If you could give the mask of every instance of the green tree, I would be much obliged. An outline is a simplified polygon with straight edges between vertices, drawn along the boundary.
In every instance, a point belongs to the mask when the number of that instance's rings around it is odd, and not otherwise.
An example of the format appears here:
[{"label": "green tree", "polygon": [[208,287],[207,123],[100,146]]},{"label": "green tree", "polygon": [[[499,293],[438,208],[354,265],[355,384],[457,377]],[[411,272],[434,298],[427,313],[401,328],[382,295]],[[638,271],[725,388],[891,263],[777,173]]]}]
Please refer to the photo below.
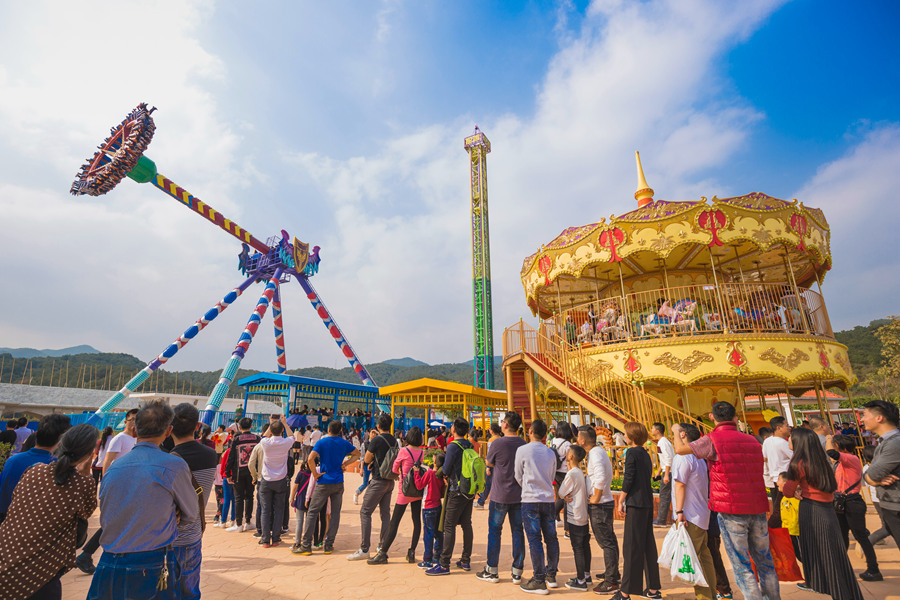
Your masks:
[{"label": "green tree", "polygon": [[900,316],[888,316],[889,322],[876,330],[875,335],[881,342],[882,365],[878,372],[886,377],[891,377],[895,378],[900,377]]}]

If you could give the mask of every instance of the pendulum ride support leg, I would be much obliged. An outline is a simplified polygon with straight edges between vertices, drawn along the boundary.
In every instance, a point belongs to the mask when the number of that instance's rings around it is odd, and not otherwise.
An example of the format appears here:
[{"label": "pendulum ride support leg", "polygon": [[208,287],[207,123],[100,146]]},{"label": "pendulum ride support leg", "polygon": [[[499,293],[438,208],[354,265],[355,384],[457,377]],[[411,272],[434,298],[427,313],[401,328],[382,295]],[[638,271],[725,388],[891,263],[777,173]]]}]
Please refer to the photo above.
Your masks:
[{"label": "pendulum ride support leg", "polygon": [[208,404],[201,415],[202,423],[209,425],[215,414],[219,409],[231,383],[235,376],[242,360],[251,343],[261,321],[272,299],[283,269],[278,268],[268,282],[244,330],[240,336],[235,348],[225,367],[219,380],[210,396]]},{"label": "pendulum ride support leg", "polygon": [[273,311],[274,329],[276,351],[277,373],[282,374],[286,372],[286,359],[284,341],[284,337],[280,293],[280,285],[276,285],[275,291],[273,295],[272,306]]},{"label": "pendulum ride support leg", "polygon": [[375,383],[341,331],[336,322],[310,283],[306,277],[301,275],[296,278],[298,282],[302,287],[314,309],[333,338],[352,368],[360,378],[364,385],[375,386]]},{"label": "pendulum ride support leg", "polygon": [[104,413],[112,410],[123,400],[138,388],[145,381],[163,364],[173,356],[232,303],[255,281],[255,277],[250,277],[241,284],[228,293],[225,297],[209,310],[142,370],[126,383],[124,387],[103,404],[89,420],[90,424],[97,426],[101,421]]}]

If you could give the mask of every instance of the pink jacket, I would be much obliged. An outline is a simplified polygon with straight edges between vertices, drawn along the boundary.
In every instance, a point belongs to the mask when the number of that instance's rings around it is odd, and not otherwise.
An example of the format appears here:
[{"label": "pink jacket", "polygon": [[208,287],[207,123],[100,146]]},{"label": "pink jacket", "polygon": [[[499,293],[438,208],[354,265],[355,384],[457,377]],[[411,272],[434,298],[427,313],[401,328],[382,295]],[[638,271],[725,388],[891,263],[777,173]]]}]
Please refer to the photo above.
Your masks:
[{"label": "pink jacket", "polygon": [[420,447],[419,449],[408,447],[401,448],[393,465],[393,472],[398,473],[400,476],[396,485],[397,489],[397,504],[408,504],[421,499],[418,498],[409,498],[402,493],[402,483],[405,476],[416,462],[422,459],[424,452]]}]

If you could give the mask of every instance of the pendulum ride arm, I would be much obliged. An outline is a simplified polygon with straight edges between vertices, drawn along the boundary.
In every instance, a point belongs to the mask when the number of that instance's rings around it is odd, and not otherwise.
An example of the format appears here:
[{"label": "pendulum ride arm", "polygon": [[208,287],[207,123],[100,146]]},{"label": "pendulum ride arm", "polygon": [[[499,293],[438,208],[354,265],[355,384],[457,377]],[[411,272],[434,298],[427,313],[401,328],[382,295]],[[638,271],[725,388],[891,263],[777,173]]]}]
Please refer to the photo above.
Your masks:
[{"label": "pendulum ride arm", "polygon": [[[156,187],[209,221],[261,253],[266,254],[270,251],[269,247],[240,226],[225,217],[220,213],[161,174],[157,174],[150,182]],[[150,161],[142,156],[139,166],[141,161]]]},{"label": "pendulum ride arm", "polygon": [[124,387],[103,404],[87,422],[96,426],[100,424],[103,414],[114,409],[118,404],[133,392],[161,366],[173,356],[231,304],[255,281],[255,277],[251,277],[228,293],[225,297],[209,310],[142,370],[126,383]]},{"label": "pendulum ride arm", "polygon": [[314,309],[350,364],[351,367],[361,379],[364,385],[377,386],[341,331],[336,322],[312,286],[307,277],[300,275],[296,279],[302,287]]},{"label": "pendulum ride arm", "polygon": [[286,372],[286,359],[284,343],[284,337],[280,293],[280,285],[276,285],[272,302],[274,326],[274,331],[276,351],[277,373],[282,374]]},{"label": "pendulum ride arm", "polygon": [[227,392],[236,374],[241,362],[247,351],[273,297],[283,272],[282,268],[278,268],[268,282],[254,310],[249,319],[246,327],[240,336],[233,352],[226,365],[218,382],[209,398],[209,402],[201,416],[203,423],[211,425],[214,414],[218,411]]}]

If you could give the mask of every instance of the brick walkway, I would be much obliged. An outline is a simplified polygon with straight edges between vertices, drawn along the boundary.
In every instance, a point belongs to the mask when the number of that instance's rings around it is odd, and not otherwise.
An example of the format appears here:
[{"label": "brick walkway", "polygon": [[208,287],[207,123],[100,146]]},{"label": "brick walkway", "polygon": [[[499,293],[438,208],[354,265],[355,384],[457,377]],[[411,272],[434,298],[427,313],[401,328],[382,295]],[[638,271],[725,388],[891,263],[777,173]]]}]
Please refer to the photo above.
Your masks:
[{"label": "brick walkway", "polygon": [[[204,556],[201,583],[203,598],[210,600],[240,599],[253,600],[260,598],[275,600],[297,599],[324,600],[350,599],[359,600],[376,595],[388,598],[410,595],[440,597],[523,598],[527,595],[509,582],[510,559],[508,530],[504,532],[504,545],[500,565],[501,583],[492,585],[475,579],[474,574],[484,566],[486,547],[487,510],[473,512],[475,539],[472,562],[473,572],[467,573],[454,569],[449,576],[428,577],[419,569],[404,560],[412,525],[407,515],[397,539],[388,566],[370,566],[363,562],[348,562],[345,557],[358,547],[360,534],[358,506],[352,504],[352,492],[361,480],[357,474],[348,474],[340,527],[333,555],[325,556],[319,550],[307,558],[290,554],[291,537],[286,536],[283,544],[276,548],[262,549],[250,533],[226,533],[223,529],[209,527],[204,537]],[[866,599],[900,599],[900,552],[890,539],[888,545],[876,547],[885,581],[875,584],[859,581]],[[85,599],[91,578],[74,569],[63,578],[63,598],[70,599]],[[571,547],[559,531],[562,555],[558,580],[561,587],[550,594],[584,594],[563,588],[563,583],[575,572]],[[692,588],[670,580],[665,572],[662,576],[664,598],[679,599],[694,598]],[[798,590],[794,583],[781,585],[782,598],[811,600],[827,597]],[[855,551],[855,542],[851,541],[850,557],[856,572],[862,572],[866,567]],[[602,554],[597,546],[592,544],[594,573],[602,564]],[[729,577],[737,599],[741,597],[729,567]],[[379,526],[376,517],[372,545],[377,544]],[[94,531],[98,522],[99,511],[91,520],[90,533]],[[666,530],[657,529],[657,542],[660,546]],[[621,542],[623,523],[617,521],[616,529]],[[878,519],[872,510],[869,516],[870,528]],[[461,549],[461,535],[457,535],[456,557]],[[530,559],[526,556],[526,576],[530,576]],[[422,546],[420,541],[417,555],[421,558]]]}]

